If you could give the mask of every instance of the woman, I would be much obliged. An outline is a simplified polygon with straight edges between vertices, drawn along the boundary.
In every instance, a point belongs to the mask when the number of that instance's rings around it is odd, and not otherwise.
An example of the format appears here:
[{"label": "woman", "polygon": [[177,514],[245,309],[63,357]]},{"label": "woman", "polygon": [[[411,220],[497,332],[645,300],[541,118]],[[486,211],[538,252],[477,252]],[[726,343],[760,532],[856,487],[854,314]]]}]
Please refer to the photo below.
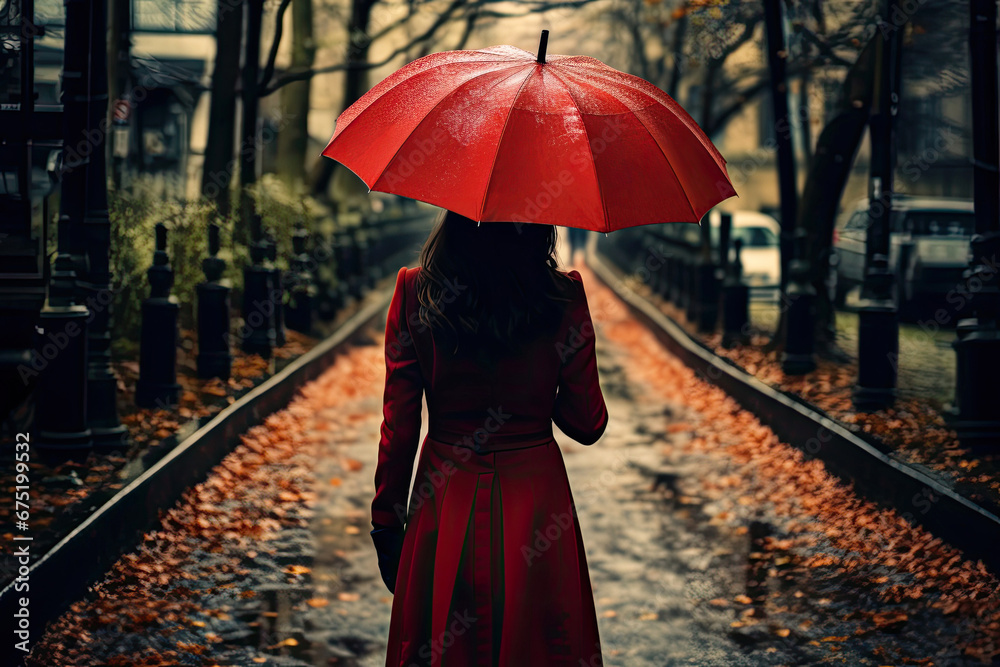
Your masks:
[{"label": "woman", "polygon": [[[603,664],[587,563],[563,459],[550,427],[554,421],[566,435],[587,446],[604,433],[609,418],[598,380],[593,327],[580,273],[557,271],[554,226],[487,222],[481,224],[447,211],[422,248],[419,267],[399,271],[387,318],[385,346],[387,372],[372,518],[382,577],[393,596],[386,666],[528,667],[567,664],[577,667]],[[429,431],[422,446],[412,493],[407,497],[421,426],[421,395],[426,392]]]}]

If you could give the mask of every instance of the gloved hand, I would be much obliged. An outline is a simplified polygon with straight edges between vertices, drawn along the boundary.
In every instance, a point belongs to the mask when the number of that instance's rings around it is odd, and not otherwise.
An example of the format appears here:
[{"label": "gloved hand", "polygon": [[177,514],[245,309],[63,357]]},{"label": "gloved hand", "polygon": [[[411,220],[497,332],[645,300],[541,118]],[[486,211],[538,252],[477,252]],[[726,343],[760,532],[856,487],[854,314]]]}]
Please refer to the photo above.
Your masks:
[{"label": "gloved hand", "polygon": [[404,536],[404,527],[391,526],[381,526],[374,524],[375,528],[370,532],[378,555],[378,564],[383,581],[390,592],[394,592]]}]

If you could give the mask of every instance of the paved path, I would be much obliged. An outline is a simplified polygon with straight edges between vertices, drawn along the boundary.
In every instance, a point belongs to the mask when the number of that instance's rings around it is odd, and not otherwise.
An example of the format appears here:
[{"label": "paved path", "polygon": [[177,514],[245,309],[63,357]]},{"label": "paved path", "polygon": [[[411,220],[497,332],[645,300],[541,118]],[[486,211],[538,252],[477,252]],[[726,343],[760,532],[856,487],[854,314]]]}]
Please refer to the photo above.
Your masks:
[{"label": "paved path", "polygon": [[[838,570],[845,554],[806,497],[800,505],[779,500],[775,470],[799,467],[791,453],[775,449],[759,462],[727,453],[724,443],[768,436],[747,414],[731,411],[740,429],[723,433],[725,419],[710,416],[714,399],[647,337],[616,298],[587,271],[583,273],[598,334],[599,373],[612,420],[604,437],[592,447],[582,447],[557,432],[579,512],[596,601],[606,664],[630,667],[826,664],[870,665],[901,664],[965,665],[959,649],[972,636],[959,616],[946,616],[926,599],[887,603],[874,582],[906,588],[920,583],[912,572],[894,570],[875,558]],[[391,599],[379,578],[368,530],[384,376],[381,332],[373,331],[368,345],[354,346],[288,410],[247,434],[246,443],[199,489],[138,552],[125,557],[107,581],[52,627],[33,654],[36,665],[342,665],[380,667],[383,663]],[[815,467],[802,467],[825,503],[832,493],[851,508],[858,504],[846,489],[832,489]]]}]

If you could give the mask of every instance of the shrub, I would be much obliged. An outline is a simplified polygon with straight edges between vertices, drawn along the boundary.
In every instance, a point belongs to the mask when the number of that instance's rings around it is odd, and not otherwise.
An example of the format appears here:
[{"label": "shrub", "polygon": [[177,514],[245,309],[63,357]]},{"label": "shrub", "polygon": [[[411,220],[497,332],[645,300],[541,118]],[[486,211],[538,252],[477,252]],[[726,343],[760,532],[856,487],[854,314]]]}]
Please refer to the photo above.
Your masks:
[{"label": "shrub", "polygon": [[[155,178],[138,178],[129,191],[110,191],[109,196],[109,213],[111,221],[111,254],[113,302],[112,335],[119,349],[139,340],[141,329],[141,302],[150,294],[146,271],[152,265],[156,224],[163,223],[168,227],[168,255],[175,278],[172,292],[181,304],[180,321],[182,327],[195,328],[196,286],[205,279],[200,263],[207,255],[207,227],[213,221],[220,225],[220,257],[228,262],[225,277],[233,287],[232,302],[237,308],[241,298],[244,267],[249,263],[249,252],[245,245],[233,243],[239,206],[234,195],[233,213],[226,219],[220,219],[207,199],[187,201],[165,200],[158,193]],[[287,271],[292,232],[299,223],[309,229],[327,233],[336,226],[328,210],[312,198],[300,196],[272,174],[268,174],[250,191],[265,226],[274,235],[278,248],[277,267]]]}]

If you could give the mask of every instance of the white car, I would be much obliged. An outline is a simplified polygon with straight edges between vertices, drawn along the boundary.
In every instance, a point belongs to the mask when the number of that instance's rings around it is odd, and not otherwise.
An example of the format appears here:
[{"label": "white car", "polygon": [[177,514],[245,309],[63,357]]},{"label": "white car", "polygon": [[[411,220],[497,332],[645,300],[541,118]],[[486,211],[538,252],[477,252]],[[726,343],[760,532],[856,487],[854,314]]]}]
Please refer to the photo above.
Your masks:
[{"label": "white car", "polygon": [[[729,260],[735,259],[734,241],[739,238],[742,242],[740,257],[743,268],[742,276],[744,284],[749,286],[751,300],[778,301],[780,288],[781,270],[779,237],[780,226],[776,219],[769,215],[753,211],[732,211]],[[708,215],[713,248],[718,248],[721,216],[718,210],[713,209]]]}]

